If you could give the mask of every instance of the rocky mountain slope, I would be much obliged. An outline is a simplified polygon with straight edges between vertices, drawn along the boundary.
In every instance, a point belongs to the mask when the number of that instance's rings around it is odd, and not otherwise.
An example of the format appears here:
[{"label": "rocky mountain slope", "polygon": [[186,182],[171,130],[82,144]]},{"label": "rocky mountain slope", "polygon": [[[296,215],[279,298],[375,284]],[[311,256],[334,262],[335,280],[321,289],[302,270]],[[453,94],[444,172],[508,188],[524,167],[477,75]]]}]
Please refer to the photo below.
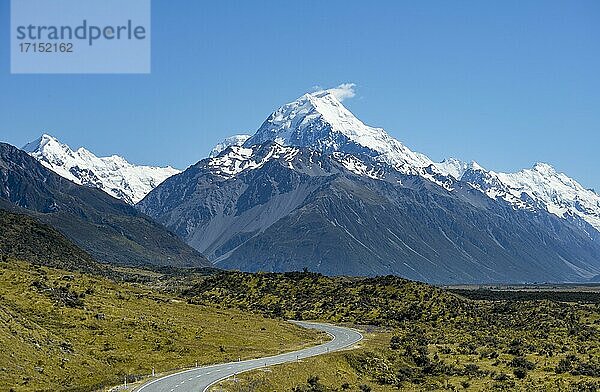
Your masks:
[{"label": "rocky mountain slope", "polygon": [[25,152],[7,144],[0,143],[0,209],[27,214],[39,221],[55,228],[99,262],[126,265],[163,265],[186,266],[206,266],[211,264],[202,255],[181,241],[177,236],[121,200],[115,199],[99,189],[78,185],[54,173]]},{"label": "rocky mountain slope", "polygon": [[214,157],[203,160],[182,173],[168,179],[138,204],[139,208],[171,229],[222,267],[272,271],[308,269],[329,274],[374,275],[397,274],[408,278],[432,282],[583,281],[595,276],[600,268],[600,233],[584,218],[565,219],[554,214],[542,201],[507,192],[502,198],[485,190],[505,187],[501,180],[476,165],[464,165],[454,169],[454,175],[422,154],[412,151],[380,129],[367,126],[354,117],[332,94],[323,91],[305,95],[275,111],[242,146],[232,145]]}]

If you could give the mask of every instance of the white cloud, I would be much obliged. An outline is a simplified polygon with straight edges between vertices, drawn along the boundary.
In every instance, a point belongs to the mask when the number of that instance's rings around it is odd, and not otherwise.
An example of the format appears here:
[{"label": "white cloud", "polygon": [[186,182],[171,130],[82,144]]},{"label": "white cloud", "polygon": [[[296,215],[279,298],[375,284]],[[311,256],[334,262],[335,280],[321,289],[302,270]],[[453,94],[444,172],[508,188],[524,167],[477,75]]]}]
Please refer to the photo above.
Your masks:
[{"label": "white cloud", "polygon": [[320,86],[314,86],[312,89],[314,93],[318,93],[326,91],[333,94],[339,101],[343,101],[346,99],[355,97],[356,93],[354,87],[355,89],[356,84],[352,83],[344,83],[337,86],[337,87],[325,90]]},{"label": "white cloud", "polygon": [[356,93],[354,87],[355,89],[356,84],[352,83],[343,83],[336,87],[328,90],[327,91],[333,94],[339,101],[343,101],[347,99],[355,97]]}]

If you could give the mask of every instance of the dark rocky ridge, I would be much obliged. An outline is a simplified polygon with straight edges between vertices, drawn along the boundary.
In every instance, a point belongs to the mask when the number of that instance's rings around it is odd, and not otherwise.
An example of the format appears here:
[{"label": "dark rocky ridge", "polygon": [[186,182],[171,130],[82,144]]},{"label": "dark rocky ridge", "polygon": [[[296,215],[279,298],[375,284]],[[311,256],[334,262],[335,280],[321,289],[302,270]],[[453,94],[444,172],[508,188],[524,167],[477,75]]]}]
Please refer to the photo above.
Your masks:
[{"label": "dark rocky ridge", "polygon": [[29,215],[39,221],[54,227],[99,262],[126,265],[168,265],[188,267],[205,266],[211,265],[206,258],[180,240],[177,236],[131,206],[112,197],[100,190],[74,184],[42,166],[39,162],[25,152],[5,143],[0,143],[0,208]]},{"label": "dark rocky ridge", "polygon": [[[357,158],[342,154],[324,154],[312,150],[293,147],[297,153],[292,157],[284,154],[266,161],[259,167],[225,177],[212,160],[204,160],[164,182],[138,204],[139,208],[175,232],[222,267],[254,271],[286,271],[307,269],[332,275],[376,275],[395,274],[411,279],[439,283],[464,282],[512,282],[583,281],[600,272],[600,243],[573,224],[543,211],[520,210],[501,199],[491,199],[464,182],[451,180],[452,192],[420,176],[402,174],[387,165],[365,156],[359,157],[368,169],[379,174],[379,180],[345,169],[344,160]],[[254,147],[253,157],[257,161],[283,147],[271,142]],[[221,157],[231,153],[230,149],[221,153]]]}]

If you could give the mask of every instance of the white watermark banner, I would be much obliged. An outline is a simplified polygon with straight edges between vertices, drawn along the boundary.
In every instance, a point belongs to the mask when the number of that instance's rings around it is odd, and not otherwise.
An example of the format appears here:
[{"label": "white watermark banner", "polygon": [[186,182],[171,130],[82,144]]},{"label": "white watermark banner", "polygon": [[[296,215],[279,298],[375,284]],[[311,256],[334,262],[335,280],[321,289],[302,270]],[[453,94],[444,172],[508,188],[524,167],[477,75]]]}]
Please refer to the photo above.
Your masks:
[{"label": "white watermark banner", "polygon": [[150,0],[11,0],[11,73],[151,73],[151,7]]}]

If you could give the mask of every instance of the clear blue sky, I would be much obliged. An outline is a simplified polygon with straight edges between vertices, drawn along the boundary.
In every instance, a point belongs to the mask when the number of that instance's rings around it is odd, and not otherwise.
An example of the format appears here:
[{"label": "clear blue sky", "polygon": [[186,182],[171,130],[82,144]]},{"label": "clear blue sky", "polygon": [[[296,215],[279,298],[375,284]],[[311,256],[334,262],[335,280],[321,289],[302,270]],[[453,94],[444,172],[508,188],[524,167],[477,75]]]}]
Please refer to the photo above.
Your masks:
[{"label": "clear blue sky", "polygon": [[368,125],[381,126],[411,148],[438,160],[450,156],[477,161],[486,168],[509,172],[544,160],[588,186],[600,190],[600,1],[438,1],[408,2],[308,1],[297,2],[263,1],[250,2],[177,0],[154,0],[152,20],[152,75],[9,75],[8,36],[9,9],[7,0],[0,2],[0,43],[0,139],[19,146],[47,131],[73,147],[85,146],[99,155],[119,154],[136,163],[171,165],[182,169],[206,156],[212,145],[230,134],[255,131],[272,110],[316,86],[331,87],[347,81],[357,84],[357,96],[344,104]]}]

